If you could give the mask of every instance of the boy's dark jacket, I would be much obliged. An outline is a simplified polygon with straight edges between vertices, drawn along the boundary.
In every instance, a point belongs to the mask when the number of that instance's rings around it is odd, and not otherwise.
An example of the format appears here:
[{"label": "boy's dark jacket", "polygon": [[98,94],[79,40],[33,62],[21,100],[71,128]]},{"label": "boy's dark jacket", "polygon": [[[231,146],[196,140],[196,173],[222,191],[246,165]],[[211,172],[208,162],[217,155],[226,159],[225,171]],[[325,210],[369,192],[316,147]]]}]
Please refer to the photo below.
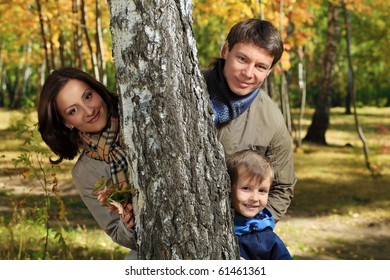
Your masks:
[{"label": "boy's dark jacket", "polygon": [[273,230],[274,226],[274,220],[271,212],[265,209],[258,214],[253,218],[247,218],[239,214],[235,214],[234,223],[235,234],[237,235],[238,239],[241,257],[247,260],[291,260],[292,258],[284,243]]}]

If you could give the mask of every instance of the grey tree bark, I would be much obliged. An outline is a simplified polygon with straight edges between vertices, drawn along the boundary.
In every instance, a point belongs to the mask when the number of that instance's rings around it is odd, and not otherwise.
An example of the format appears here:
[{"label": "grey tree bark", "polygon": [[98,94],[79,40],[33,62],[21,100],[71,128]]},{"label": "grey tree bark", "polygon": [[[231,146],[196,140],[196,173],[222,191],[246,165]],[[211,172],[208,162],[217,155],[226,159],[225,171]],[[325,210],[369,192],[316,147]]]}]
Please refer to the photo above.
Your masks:
[{"label": "grey tree bark", "polygon": [[133,200],[135,209],[137,238],[139,248],[138,255],[140,259],[239,259],[239,253],[233,229],[229,196],[230,186],[221,145],[216,138],[211,115],[212,111],[204,81],[200,72],[195,41],[192,26],[192,5],[190,0],[144,1],[115,0],[109,1],[113,47],[113,54],[116,71],[117,89],[121,97],[122,125],[130,166],[129,171],[136,193]]}]

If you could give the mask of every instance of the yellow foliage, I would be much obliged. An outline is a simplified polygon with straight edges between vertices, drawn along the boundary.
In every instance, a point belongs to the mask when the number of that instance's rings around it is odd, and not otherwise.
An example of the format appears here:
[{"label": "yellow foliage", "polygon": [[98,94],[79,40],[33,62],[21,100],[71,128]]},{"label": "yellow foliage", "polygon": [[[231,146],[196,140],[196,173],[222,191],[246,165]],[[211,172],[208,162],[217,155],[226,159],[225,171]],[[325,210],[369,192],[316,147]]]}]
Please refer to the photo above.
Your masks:
[{"label": "yellow foliage", "polygon": [[290,56],[289,52],[285,51],[284,51],[282,56],[280,62],[282,66],[283,71],[288,71],[291,67]]}]

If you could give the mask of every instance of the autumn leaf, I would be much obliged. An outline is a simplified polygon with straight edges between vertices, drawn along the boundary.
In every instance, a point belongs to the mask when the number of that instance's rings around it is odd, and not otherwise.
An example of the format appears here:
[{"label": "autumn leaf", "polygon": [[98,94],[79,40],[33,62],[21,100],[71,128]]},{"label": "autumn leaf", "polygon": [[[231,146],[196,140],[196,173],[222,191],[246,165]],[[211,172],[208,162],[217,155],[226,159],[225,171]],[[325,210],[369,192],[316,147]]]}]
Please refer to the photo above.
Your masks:
[{"label": "autumn leaf", "polygon": [[21,174],[23,178],[23,179],[27,179],[29,174],[28,170],[26,170],[21,173]]},{"label": "autumn leaf", "polygon": [[123,205],[119,202],[115,201],[111,201],[110,203],[109,201],[109,204],[115,207],[120,215],[123,215],[124,211]]}]

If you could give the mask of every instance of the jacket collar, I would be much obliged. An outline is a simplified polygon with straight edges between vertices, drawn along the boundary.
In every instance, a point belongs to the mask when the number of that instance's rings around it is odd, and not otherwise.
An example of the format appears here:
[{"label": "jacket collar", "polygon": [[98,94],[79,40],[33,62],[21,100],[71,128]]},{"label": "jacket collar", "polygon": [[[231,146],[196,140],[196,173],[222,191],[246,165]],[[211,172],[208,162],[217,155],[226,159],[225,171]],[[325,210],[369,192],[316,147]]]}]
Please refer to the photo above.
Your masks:
[{"label": "jacket collar", "polygon": [[238,214],[235,214],[234,221],[234,226],[235,234],[238,236],[257,231],[262,231],[268,228],[272,230],[273,230],[274,226],[274,219],[271,212],[267,209],[265,207],[265,209],[258,213],[255,217],[251,218],[248,218]]}]

